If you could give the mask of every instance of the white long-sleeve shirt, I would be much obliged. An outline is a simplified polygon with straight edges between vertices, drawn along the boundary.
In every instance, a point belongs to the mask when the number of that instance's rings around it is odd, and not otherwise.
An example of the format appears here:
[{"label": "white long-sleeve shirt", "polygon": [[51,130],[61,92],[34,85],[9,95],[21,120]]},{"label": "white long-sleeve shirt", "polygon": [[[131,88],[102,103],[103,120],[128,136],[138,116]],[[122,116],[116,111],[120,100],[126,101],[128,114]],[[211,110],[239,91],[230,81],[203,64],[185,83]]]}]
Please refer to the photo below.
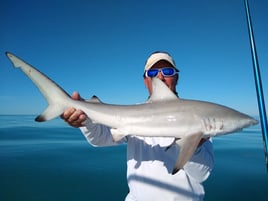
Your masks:
[{"label": "white long-sleeve shirt", "polygon": [[80,129],[90,144],[94,146],[110,146],[125,142],[127,143],[127,177],[129,189],[129,193],[124,201],[171,201],[175,200],[182,201],[198,201],[203,200],[205,192],[202,184],[209,176],[214,164],[214,160],[212,143],[209,139],[201,146],[197,148],[190,160],[185,164],[184,168],[179,171],[173,176],[172,172],[179,154],[179,150],[177,145],[172,137],[150,137],[128,136],[124,138],[119,142],[114,142],[109,127],[97,124],[94,124],[89,120],[85,122],[85,126]]}]

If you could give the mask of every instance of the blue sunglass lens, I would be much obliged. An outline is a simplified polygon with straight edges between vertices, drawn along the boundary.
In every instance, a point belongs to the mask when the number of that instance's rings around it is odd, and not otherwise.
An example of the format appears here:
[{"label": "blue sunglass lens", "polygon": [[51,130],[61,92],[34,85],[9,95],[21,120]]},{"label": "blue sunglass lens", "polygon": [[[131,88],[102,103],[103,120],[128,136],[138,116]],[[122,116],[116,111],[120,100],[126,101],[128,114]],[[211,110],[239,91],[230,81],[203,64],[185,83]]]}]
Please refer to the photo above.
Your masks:
[{"label": "blue sunglass lens", "polygon": [[163,68],[162,70],[162,74],[165,76],[173,76],[175,73],[175,69],[173,68]]},{"label": "blue sunglass lens", "polygon": [[153,77],[157,76],[158,72],[158,69],[151,69],[147,71],[147,76],[149,77]]}]

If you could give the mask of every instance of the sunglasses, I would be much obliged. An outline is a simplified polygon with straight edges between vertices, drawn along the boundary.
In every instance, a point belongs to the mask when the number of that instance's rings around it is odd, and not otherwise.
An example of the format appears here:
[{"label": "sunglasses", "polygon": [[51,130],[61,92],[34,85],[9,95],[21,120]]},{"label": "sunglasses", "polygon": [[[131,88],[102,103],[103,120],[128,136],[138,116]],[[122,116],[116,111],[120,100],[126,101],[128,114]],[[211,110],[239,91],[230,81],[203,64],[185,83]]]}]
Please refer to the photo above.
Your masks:
[{"label": "sunglasses", "polygon": [[164,68],[150,69],[146,71],[145,71],[144,75],[147,77],[156,77],[160,71],[164,77],[170,77],[176,75],[179,71],[176,69],[172,67],[162,67]]}]

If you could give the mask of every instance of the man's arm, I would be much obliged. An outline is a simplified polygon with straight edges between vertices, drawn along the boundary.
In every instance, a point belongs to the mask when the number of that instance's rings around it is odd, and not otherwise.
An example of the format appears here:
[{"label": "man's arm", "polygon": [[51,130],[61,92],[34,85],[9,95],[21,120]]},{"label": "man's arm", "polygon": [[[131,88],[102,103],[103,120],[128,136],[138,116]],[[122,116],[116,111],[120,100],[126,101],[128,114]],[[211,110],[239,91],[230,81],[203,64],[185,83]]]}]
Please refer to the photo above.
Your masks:
[{"label": "man's arm", "polygon": [[205,181],[209,176],[214,166],[214,157],[212,139],[207,139],[209,140],[204,141],[200,147],[199,145],[191,158],[185,165],[183,169],[187,174],[196,180],[201,183]]}]

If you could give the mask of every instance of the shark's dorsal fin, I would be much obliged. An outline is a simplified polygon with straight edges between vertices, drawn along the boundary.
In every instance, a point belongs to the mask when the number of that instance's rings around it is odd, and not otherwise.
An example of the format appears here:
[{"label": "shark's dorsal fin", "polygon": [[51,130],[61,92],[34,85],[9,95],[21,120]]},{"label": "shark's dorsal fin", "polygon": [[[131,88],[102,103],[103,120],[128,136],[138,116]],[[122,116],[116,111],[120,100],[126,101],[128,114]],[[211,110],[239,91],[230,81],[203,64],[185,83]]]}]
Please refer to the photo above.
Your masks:
[{"label": "shark's dorsal fin", "polygon": [[164,101],[169,100],[176,100],[179,98],[166,86],[167,85],[160,80],[161,79],[154,77],[156,78],[152,78],[152,94],[149,99],[148,102]]}]

